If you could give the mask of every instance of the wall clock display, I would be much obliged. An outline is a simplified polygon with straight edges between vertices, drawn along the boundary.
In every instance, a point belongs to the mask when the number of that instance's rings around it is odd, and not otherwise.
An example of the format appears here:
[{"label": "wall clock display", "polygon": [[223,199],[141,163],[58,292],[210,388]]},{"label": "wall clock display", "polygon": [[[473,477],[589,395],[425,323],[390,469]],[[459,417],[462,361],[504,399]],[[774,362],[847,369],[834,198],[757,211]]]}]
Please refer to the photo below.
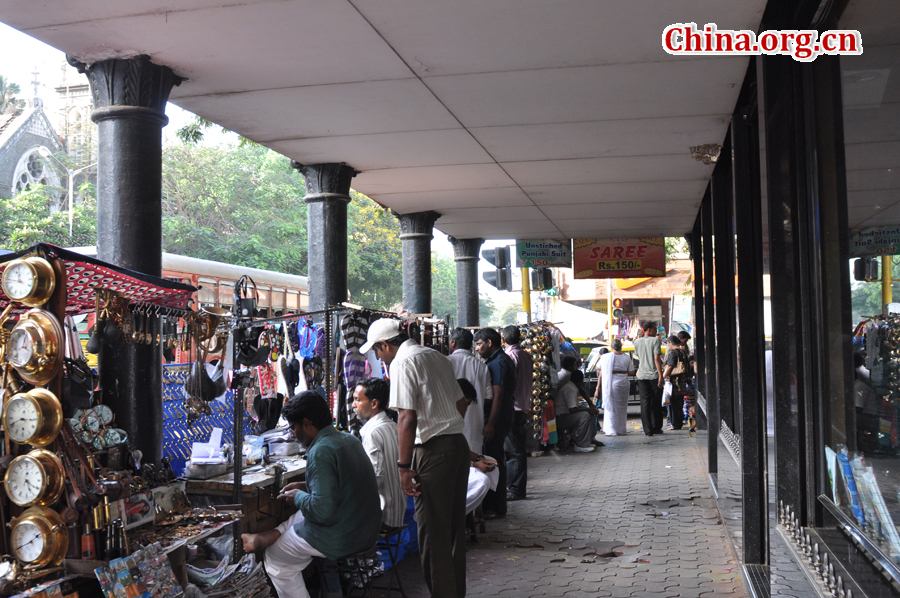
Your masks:
[{"label": "wall clock display", "polygon": [[55,316],[45,310],[31,309],[23,315],[10,333],[10,339],[5,349],[10,362],[22,379],[31,384],[41,386],[51,381],[60,370],[63,358],[62,351],[64,344],[63,330]]},{"label": "wall clock display", "polygon": [[12,555],[30,568],[59,565],[65,557],[68,546],[68,533],[64,522],[58,513],[47,507],[36,506],[28,509],[12,523],[11,536]]},{"label": "wall clock display", "polygon": [[40,257],[29,257],[14,260],[7,265],[2,276],[2,290],[10,300],[24,304],[30,307],[37,307],[48,301],[56,286],[56,278],[52,265],[46,260]]},{"label": "wall clock display", "polygon": [[42,388],[36,388],[24,393],[15,394],[7,403],[2,413],[2,425],[10,440],[19,444],[30,444],[34,446],[46,446],[55,440],[59,433],[63,418],[62,407],[57,397],[51,392]]},{"label": "wall clock display", "polygon": [[36,449],[25,455],[21,455],[13,460],[8,467],[4,480],[4,488],[11,501],[19,506],[50,505],[56,502],[63,492],[65,476],[62,463],[59,457],[50,451],[43,449]]}]

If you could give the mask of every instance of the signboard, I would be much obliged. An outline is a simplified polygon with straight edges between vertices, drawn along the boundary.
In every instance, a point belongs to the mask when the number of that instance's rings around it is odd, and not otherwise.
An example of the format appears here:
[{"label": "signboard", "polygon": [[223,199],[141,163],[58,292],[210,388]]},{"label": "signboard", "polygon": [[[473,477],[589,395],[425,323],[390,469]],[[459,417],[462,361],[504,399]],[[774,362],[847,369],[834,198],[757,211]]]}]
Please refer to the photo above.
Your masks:
[{"label": "signboard", "polygon": [[559,267],[568,268],[572,267],[571,241],[567,239],[533,239],[529,240],[516,240],[516,267],[523,268]]},{"label": "signboard", "polygon": [[650,237],[645,238],[579,239],[574,239],[574,279],[580,279],[659,277],[665,277],[665,237]]},{"label": "signboard", "polygon": [[850,247],[849,251],[850,257],[856,257],[890,255],[900,254],[900,226],[882,226],[850,230]]}]

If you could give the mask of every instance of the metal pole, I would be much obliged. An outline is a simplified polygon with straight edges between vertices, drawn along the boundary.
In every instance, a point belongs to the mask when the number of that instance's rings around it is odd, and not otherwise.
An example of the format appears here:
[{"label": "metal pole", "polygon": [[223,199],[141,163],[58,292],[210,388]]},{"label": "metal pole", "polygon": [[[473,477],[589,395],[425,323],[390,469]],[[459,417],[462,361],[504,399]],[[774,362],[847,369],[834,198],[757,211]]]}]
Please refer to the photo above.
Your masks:
[{"label": "metal pole", "polygon": [[70,241],[73,235],[73,179],[75,173],[71,170],[67,169],[68,177],[68,215],[69,233]]},{"label": "metal pole", "polygon": [[531,323],[532,320],[531,315],[530,281],[529,274],[529,269],[526,267],[521,268],[522,284],[522,295],[523,309],[527,314],[527,322]]},{"label": "metal pole", "polygon": [[612,291],[612,286],[611,279],[607,278],[607,313],[608,317],[607,324],[607,342],[611,342],[611,331],[612,309],[612,299],[611,295]]},{"label": "metal pole", "polygon": [[888,255],[882,257],[882,308],[884,311],[886,305],[893,302],[892,295],[892,256]]}]

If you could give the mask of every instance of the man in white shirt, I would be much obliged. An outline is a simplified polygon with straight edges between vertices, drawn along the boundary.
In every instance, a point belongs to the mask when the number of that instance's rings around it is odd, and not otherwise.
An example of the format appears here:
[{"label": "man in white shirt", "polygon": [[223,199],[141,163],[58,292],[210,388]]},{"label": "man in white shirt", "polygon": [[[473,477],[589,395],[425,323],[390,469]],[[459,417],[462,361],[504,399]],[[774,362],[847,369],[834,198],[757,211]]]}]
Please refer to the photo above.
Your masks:
[{"label": "man in white shirt", "polygon": [[554,406],[558,433],[569,430],[575,445],[575,452],[593,452],[595,447],[591,444],[593,433],[593,419],[597,414],[597,410],[592,407],[581,406],[579,402],[579,394],[578,387],[583,383],[583,374],[580,370],[576,370],[571,373],[571,379],[559,389]]},{"label": "man in white shirt", "polygon": [[449,346],[451,353],[448,357],[453,366],[456,378],[462,378],[468,380],[475,389],[477,397],[476,403],[466,410],[464,420],[464,433],[471,452],[478,455],[483,454],[484,402],[493,400],[493,392],[490,375],[486,365],[472,353],[473,337],[471,331],[461,328],[456,328],[451,332]]},{"label": "man in white shirt", "polygon": [[420,346],[401,331],[399,321],[385,318],[374,321],[368,331],[366,344],[361,348],[362,354],[374,349],[376,356],[389,366],[390,388],[390,404],[398,411],[399,455],[397,466],[400,470],[401,486],[407,495],[414,496],[419,544],[425,580],[433,598],[464,598],[466,592],[465,547],[465,511],[470,449],[463,434],[464,420],[457,408],[457,403],[464,400],[451,363],[448,359],[436,351]]},{"label": "man in white shirt", "polygon": [[365,421],[360,431],[363,446],[374,468],[381,502],[383,528],[395,528],[403,525],[407,499],[401,487],[399,471],[396,465],[399,458],[398,428],[385,411],[389,408],[389,387],[387,382],[378,378],[368,378],[357,385],[353,394],[353,405],[361,419]]}]

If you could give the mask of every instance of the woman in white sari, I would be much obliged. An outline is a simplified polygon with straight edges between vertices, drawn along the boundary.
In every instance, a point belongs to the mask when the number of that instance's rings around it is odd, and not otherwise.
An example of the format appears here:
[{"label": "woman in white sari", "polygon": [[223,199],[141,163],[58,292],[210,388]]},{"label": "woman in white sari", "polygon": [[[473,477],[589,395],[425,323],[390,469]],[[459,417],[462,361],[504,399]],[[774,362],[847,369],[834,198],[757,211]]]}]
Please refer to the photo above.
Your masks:
[{"label": "woman in white sari", "polygon": [[622,341],[614,338],[611,343],[612,351],[601,356],[598,366],[598,381],[595,399],[602,386],[603,431],[608,437],[627,434],[627,407],[629,392],[629,376],[635,372],[631,356],[622,352]]}]

